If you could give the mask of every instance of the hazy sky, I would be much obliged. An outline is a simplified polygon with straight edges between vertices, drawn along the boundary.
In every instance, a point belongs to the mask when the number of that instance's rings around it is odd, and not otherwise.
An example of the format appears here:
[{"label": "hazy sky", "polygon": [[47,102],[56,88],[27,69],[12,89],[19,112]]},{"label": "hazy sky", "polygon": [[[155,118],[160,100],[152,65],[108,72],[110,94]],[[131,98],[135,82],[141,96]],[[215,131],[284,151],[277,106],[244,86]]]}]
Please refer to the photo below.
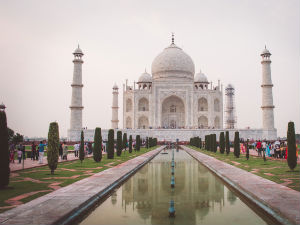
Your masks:
[{"label": "hazy sky", "polygon": [[[60,124],[60,136],[66,136],[70,118],[71,87],[73,68],[73,52],[78,43],[85,54],[83,68],[83,106],[83,124],[89,128],[101,127],[110,129],[112,94],[112,87],[115,81],[121,88],[127,77],[131,83],[138,78],[145,68],[150,72],[153,59],[171,42],[171,32],[175,32],[175,43],[193,58],[197,72],[201,69],[208,77],[209,81],[216,83],[219,78],[224,85],[231,83],[236,87],[237,126],[241,127],[262,128],[261,91],[261,73],[260,54],[265,44],[272,54],[272,78],[274,86],[273,91],[275,110],[275,124],[279,136],[286,136],[287,123],[291,120],[295,122],[296,132],[300,133],[299,50],[299,0],[242,0],[148,1],[140,0],[124,1],[102,1],[62,0],[40,1],[0,0],[0,51],[0,102],[4,102],[7,108],[8,125],[16,131],[28,136],[47,136],[49,122],[56,121]],[[122,126],[122,105],[120,104],[119,118]],[[118,101],[122,102],[122,90]]]}]

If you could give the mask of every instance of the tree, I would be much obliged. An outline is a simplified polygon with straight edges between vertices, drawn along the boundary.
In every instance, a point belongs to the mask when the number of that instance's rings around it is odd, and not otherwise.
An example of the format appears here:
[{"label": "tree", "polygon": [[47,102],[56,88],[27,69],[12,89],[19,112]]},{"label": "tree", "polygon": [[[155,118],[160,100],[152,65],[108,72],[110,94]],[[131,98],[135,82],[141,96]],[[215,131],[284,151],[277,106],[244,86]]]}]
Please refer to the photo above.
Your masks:
[{"label": "tree", "polygon": [[224,154],[225,150],[225,141],[224,132],[222,132],[221,131],[219,140],[220,146],[220,153],[223,154]]},{"label": "tree", "polygon": [[217,147],[216,134],[213,134],[213,151],[216,152],[217,152]]},{"label": "tree", "polygon": [[82,160],[83,162],[85,156],[84,147],[84,133],[85,132],[81,131],[81,139],[79,153],[79,158],[81,162],[82,165]]},{"label": "tree", "polygon": [[199,148],[202,149],[202,139],[200,137],[199,142]]},{"label": "tree", "polygon": [[8,134],[8,141],[11,142],[12,142],[14,135],[14,131],[8,127],[7,126]]},{"label": "tree", "polygon": [[236,158],[239,158],[240,152],[240,145],[239,132],[237,131],[235,132],[234,145],[234,154]]},{"label": "tree", "polygon": [[112,129],[110,129],[108,133],[108,138],[107,153],[107,159],[113,159],[114,157],[114,130]]},{"label": "tree", "polygon": [[121,131],[117,131],[117,148],[116,146],[117,150],[117,156],[121,156],[122,152],[122,132]]},{"label": "tree", "polygon": [[140,135],[136,135],[136,151],[140,151]]},{"label": "tree", "polygon": [[93,157],[95,162],[101,162],[102,158],[102,141],[101,128],[97,127],[96,127],[94,136],[94,140]]},{"label": "tree", "polygon": [[0,109],[0,188],[5,188],[9,183],[10,170],[9,163],[9,154],[8,137],[7,120],[5,111],[1,111]]},{"label": "tree", "polygon": [[229,135],[229,131],[226,131],[226,135],[225,144],[226,154],[228,155],[230,152],[230,148]]},{"label": "tree", "polygon": [[126,151],[128,139],[127,141],[127,133],[124,133],[123,136],[123,141],[122,146],[125,151]]},{"label": "tree", "polygon": [[288,123],[287,140],[287,149],[288,147],[287,155],[287,161],[289,168],[293,171],[294,169],[297,165],[296,148],[296,140],[295,133],[294,122],[290,122]]},{"label": "tree", "polygon": [[23,142],[24,138],[22,137],[24,136],[18,133],[17,133],[13,136],[12,141],[14,144],[19,144],[17,143]]},{"label": "tree", "polygon": [[214,138],[212,133],[210,136],[210,151],[214,151]]},{"label": "tree", "polygon": [[129,153],[132,153],[132,135],[130,135],[129,138]]},{"label": "tree", "polygon": [[248,141],[247,139],[246,146],[246,159],[249,160],[249,148]]},{"label": "tree", "polygon": [[48,146],[47,155],[48,167],[49,167],[51,171],[51,175],[55,174],[54,173],[54,171],[57,167],[59,155],[59,144],[60,146],[59,138],[59,131],[58,124],[57,122],[54,122],[50,123],[48,135]]}]

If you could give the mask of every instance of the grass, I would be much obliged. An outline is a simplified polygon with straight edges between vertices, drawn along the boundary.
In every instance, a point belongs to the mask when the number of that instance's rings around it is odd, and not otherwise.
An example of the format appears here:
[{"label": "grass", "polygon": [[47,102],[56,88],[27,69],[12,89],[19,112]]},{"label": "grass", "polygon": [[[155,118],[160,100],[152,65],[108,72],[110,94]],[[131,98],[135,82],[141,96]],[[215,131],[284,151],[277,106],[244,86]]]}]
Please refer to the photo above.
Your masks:
[{"label": "grass", "polygon": [[290,171],[286,161],[274,160],[268,159],[264,162],[262,157],[253,156],[249,155],[249,160],[247,160],[245,154],[240,154],[240,158],[236,158],[232,152],[227,156],[226,153],[222,154],[218,151],[216,153],[201,149],[193,146],[188,146],[195,150],[205,154],[213,157],[219,160],[247,171],[262,177],[280,184],[285,182],[288,180],[292,182],[286,186],[297,191],[300,191],[299,166],[298,163],[296,169],[295,167],[294,171]]},{"label": "grass", "polygon": [[[23,198],[18,201],[25,203],[55,190],[48,185],[55,183],[60,187],[64,187],[77,181],[109,168],[112,166],[115,166],[128,160],[143,154],[156,148],[157,147],[153,147],[148,149],[143,148],[138,152],[133,151],[132,154],[128,153],[128,150],[119,157],[115,155],[114,159],[107,159],[107,155],[103,155],[102,161],[99,163],[95,162],[92,157],[84,159],[81,165],[80,160],[70,161],[59,163],[54,175],[50,175],[50,171],[48,166],[37,167],[20,171],[12,172],[8,188],[0,190],[0,207],[10,206],[11,205],[4,201],[27,193],[36,191],[49,190],[46,192],[40,192]],[[0,212],[3,212],[9,209],[2,209],[0,208]]]}]

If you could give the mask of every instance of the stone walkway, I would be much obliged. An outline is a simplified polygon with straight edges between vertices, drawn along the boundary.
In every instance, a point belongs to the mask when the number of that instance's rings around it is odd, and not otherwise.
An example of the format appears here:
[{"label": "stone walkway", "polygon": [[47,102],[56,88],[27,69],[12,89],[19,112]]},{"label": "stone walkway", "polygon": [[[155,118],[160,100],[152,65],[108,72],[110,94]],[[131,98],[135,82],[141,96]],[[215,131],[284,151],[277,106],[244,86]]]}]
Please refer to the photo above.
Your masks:
[{"label": "stone walkway", "polygon": [[[47,157],[45,156],[43,159],[43,164],[39,164],[39,161],[37,160],[31,160],[30,158],[26,158],[24,161],[24,169],[32,168],[37,167],[48,165],[47,161]],[[20,165],[18,162],[18,160],[15,160],[15,163],[10,163],[10,169],[11,171],[15,171],[22,170],[23,168],[23,161]],[[79,158],[74,156],[76,155],[73,153],[69,154],[68,155],[68,160],[61,160],[61,158],[60,157],[58,162],[62,162],[78,160]],[[87,157],[91,157],[93,156],[92,154],[84,156],[87,158]],[[103,154],[107,154],[105,153],[103,152]]]},{"label": "stone walkway", "polygon": [[263,209],[283,224],[300,224],[300,192],[294,190],[284,186],[263,178],[256,175],[223,162],[212,157],[184,146],[182,146],[183,149],[197,160],[203,164],[229,185],[246,197],[246,198],[257,206]]},{"label": "stone walkway", "polygon": [[[80,215],[95,204],[108,193],[115,188],[137,170],[159,153],[164,147],[163,146],[151,151],[116,166],[103,171],[52,192],[48,194],[0,214],[0,224],[29,224],[33,225],[44,224],[59,224],[63,222],[73,223],[76,215]],[[17,202],[18,198],[13,200]]]}]

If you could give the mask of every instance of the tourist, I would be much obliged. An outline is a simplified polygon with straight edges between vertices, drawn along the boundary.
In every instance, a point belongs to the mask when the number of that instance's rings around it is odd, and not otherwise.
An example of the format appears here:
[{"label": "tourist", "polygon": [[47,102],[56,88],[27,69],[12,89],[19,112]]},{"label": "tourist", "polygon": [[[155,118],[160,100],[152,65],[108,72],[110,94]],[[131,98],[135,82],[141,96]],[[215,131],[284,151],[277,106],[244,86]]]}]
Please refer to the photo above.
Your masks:
[{"label": "tourist", "polygon": [[10,154],[10,162],[14,163],[15,151],[15,145],[13,144],[11,144],[9,148]]},{"label": "tourist", "polygon": [[43,164],[44,149],[46,145],[47,147],[47,145],[42,142],[44,141],[40,141],[40,143],[38,147],[39,151],[38,149],[39,155],[39,164]]},{"label": "tourist", "polygon": [[59,150],[59,155],[61,159],[62,161],[63,159],[63,150],[62,143],[60,143]]},{"label": "tourist", "polygon": [[74,148],[75,157],[78,157],[79,155],[80,144],[79,143],[75,143]]},{"label": "tourist", "polygon": [[266,153],[267,157],[270,157],[270,153],[271,143],[269,142],[267,142],[266,147]]},{"label": "tourist", "polygon": [[262,145],[261,147],[261,142],[259,139],[256,145],[258,153],[258,156],[261,156],[261,152],[262,148],[261,150]]},{"label": "tourist", "polygon": [[62,148],[63,146],[63,160],[67,160],[68,150],[68,145],[67,147],[66,142],[64,142]]},{"label": "tourist", "polygon": [[23,153],[20,147],[18,149],[17,155],[18,153],[18,159],[20,165],[21,163]]},{"label": "tourist", "polygon": [[265,141],[264,140],[261,144],[262,152],[263,150],[263,155],[265,156],[266,151],[266,147],[267,145]]},{"label": "tourist", "polygon": [[31,160],[35,160],[36,151],[36,147],[35,142],[32,142],[31,149]]}]

